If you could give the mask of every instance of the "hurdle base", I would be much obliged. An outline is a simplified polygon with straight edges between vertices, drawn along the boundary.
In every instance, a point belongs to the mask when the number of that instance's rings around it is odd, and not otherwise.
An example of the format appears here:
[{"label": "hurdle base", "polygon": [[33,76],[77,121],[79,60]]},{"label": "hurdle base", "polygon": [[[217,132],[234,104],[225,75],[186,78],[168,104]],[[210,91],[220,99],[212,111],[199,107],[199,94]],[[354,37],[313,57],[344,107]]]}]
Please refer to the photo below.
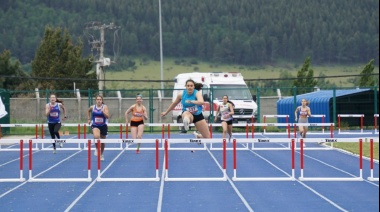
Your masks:
[{"label": "hurdle base", "polygon": [[232,180],[235,181],[294,181],[297,180],[293,177],[232,177]]},{"label": "hurdle base", "polygon": [[379,181],[379,178],[369,177],[368,176],[367,180],[372,181]]},{"label": "hurdle base", "polygon": [[93,180],[90,178],[32,178],[28,179],[28,182],[90,182]]},{"label": "hurdle base", "polygon": [[127,182],[140,181],[138,182],[145,181],[160,181],[160,178],[159,177],[153,178],[103,178],[99,177],[95,179],[97,180],[95,181],[102,182]]},{"label": "hurdle base", "polygon": [[165,177],[164,181],[185,181],[183,182],[188,181],[227,181],[227,177],[215,178],[173,178]]},{"label": "hurdle base", "polygon": [[363,178],[361,177],[346,178],[332,177],[331,178],[327,177],[299,177],[298,179],[301,181],[363,181]]},{"label": "hurdle base", "polygon": [[3,178],[5,179],[0,179],[0,182],[23,182],[27,180],[24,178]]}]

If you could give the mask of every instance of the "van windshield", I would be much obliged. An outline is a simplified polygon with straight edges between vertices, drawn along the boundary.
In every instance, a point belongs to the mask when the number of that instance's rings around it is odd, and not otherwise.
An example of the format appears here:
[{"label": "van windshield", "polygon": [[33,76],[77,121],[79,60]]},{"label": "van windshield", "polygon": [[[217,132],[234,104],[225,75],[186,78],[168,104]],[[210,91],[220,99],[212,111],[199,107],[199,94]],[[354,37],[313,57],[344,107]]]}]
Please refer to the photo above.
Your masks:
[{"label": "van windshield", "polygon": [[252,96],[249,90],[246,85],[211,85],[213,93],[213,98],[215,99],[222,100],[223,95],[227,95],[230,101],[231,100],[252,100]]}]

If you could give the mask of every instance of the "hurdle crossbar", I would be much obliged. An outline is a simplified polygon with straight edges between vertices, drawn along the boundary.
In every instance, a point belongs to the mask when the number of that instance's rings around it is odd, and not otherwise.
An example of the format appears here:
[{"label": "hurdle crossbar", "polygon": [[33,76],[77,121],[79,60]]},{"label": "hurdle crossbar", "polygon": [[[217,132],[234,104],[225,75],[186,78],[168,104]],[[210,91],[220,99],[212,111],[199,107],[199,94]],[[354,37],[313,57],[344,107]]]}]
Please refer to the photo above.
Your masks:
[{"label": "hurdle crossbar", "polygon": [[1,138],[0,142],[4,141],[14,143],[17,141],[19,141],[19,149],[20,153],[19,157],[19,178],[0,178],[0,182],[22,182],[26,180],[23,176],[23,145],[24,141],[22,139],[20,140],[14,139],[10,139],[2,140]]},{"label": "hurdle crossbar", "polygon": [[[227,181],[226,166],[226,139],[193,139],[198,141],[189,141],[189,139],[165,139],[165,181]],[[174,150],[169,148],[169,144],[170,142],[175,143],[179,143],[200,142],[205,144],[208,143],[218,143],[222,142],[223,144],[223,166],[222,170],[223,176],[221,177],[169,177],[169,150]]]},{"label": "hurdle crossbar", "polygon": [[[313,118],[321,118],[321,123],[325,123],[325,119],[326,115],[322,114],[314,114],[308,117]],[[321,127],[321,131],[319,132],[309,131],[306,133],[311,134],[325,134],[328,132],[325,132],[325,126],[319,126]],[[312,126],[316,126],[320,127],[317,125],[309,125]]]},{"label": "hurdle crossbar", "polygon": [[[270,124],[268,125],[263,125],[263,134],[267,134],[269,135],[273,134],[275,135],[286,134],[290,133],[287,131],[290,129],[286,128],[286,132],[267,132],[266,129],[267,126],[282,126],[280,125],[271,125],[273,124],[277,124],[275,123],[267,123],[267,118],[285,118],[286,120],[286,124],[290,123],[289,122],[289,115],[263,115],[264,123],[265,124]],[[254,124],[257,126],[260,126],[256,124]]]},{"label": "hurdle crossbar", "polygon": [[[372,132],[364,132],[363,128],[364,118],[364,114],[338,114],[338,134],[372,134]],[[342,132],[341,129],[341,118],[349,118],[347,117],[360,118],[360,131],[359,133],[355,132]]]},{"label": "hurdle crossbar", "polygon": [[361,138],[334,138],[334,142],[358,142],[359,140],[359,176],[355,176],[353,175],[350,177],[305,177],[304,174],[304,154],[303,143],[303,139],[301,139],[300,160],[301,174],[299,178],[299,180],[304,181],[363,181],[362,167],[363,167],[362,159],[363,157],[362,152],[363,148],[362,147],[362,143],[363,139]]},{"label": "hurdle crossbar", "polygon": [[[35,129],[35,138],[38,138],[38,124],[0,124],[0,129],[2,129],[2,127],[34,127]],[[7,148],[3,149],[0,141],[0,151],[19,151],[19,149]],[[33,148],[31,149],[35,150],[39,150],[37,143],[36,146]],[[24,151],[29,151],[29,145],[28,148],[24,148],[23,147]],[[0,140],[2,140],[1,138],[0,136]]]},{"label": "hurdle crossbar", "polygon": [[[373,156],[374,149],[373,145],[374,141],[375,140],[371,138],[370,141],[370,175],[367,179],[370,181],[379,181],[379,177],[374,177],[374,154]],[[379,138],[375,139],[378,140],[375,142],[379,142]]]},{"label": "hurdle crossbar", "polygon": [[[125,178],[127,177],[110,178],[102,177],[101,168],[100,154],[100,150],[98,150],[97,165],[98,163],[98,175],[96,180],[100,182],[104,182],[105,181],[110,182],[131,181],[158,181],[160,180],[159,173],[159,144],[160,140],[158,139],[102,139],[102,142],[107,143],[123,143],[127,142],[146,143],[155,143],[155,177],[148,178],[136,177],[131,177]],[[125,150],[124,148],[119,155],[110,163],[112,164]],[[97,145],[101,146],[100,145],[101,140],[99,138],[97,141]]]},{"label": "hurdle crossbar", "polygon": [[[28,182],[90,182],[92,181],[91,174],[91,150],[90,146],[91,140],[89,139],[67,139],[63,142],[68,143],[83,143],[87,142],[88,144],[87,155],[88,159],[87,168],[87,177],[85,178],[39,178],[33,177],[32,168],[33,170],[33,154],[31,149],[30,147],[29,149],[29,177]],[[29,142],[29,146],[31,147],[34,143],[51,143],[53,139],[30,139]]]},{"label": "hurdle crossbar", "polygon": [[[295,144],[295,139],[291,139],[285,138],[281,140],[278,141],[283,142],[285,140],[290,143],[291,148],[291,175],[288,176],[290,177],[238,177],[237,174],[237,156],[236,145],[238,141],[239,140],[235,139],[233,141],[234,150],[233,151],[233,164],[234,174],[232,178],[233,181],[294,181],[295,179],[295,168],[294,170],[295,165],[294,156],[295,158],[294,150]],[[253,139],[249,142],[260,142],[256,139]]]}]

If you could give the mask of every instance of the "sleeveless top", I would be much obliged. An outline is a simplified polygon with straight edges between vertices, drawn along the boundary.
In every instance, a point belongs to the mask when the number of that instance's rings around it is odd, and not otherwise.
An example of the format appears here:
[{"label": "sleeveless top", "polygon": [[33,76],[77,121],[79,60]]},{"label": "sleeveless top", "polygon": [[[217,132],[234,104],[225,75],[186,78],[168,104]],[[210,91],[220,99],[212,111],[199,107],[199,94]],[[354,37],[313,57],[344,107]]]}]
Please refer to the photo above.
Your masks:
[{"label": "sleeveless top", "polygon": [[227,114],[231,112],[229,106],[230,108],[230,103],[222,104],[224,103],[220,104],[219,108],[221,115],[221,120],[228,121],[232,120],[233,118],[231,114],[230,116]]},{"label": "sleeveless top", "polygon": [[182,112],[187,111],[194,115],[198,115],[202,113],[202,105],[198,105],[191,103],[186,103],[186,100],[196,100],[196,95],[198,91],[196,90],[190,95],[188,95],[187,90],[184,90],[182,94],[182,98],[181,102],[182,106]]},{"label": "sleeveless top", "polygon": [[49,103],[50,108],[50,112],[48,118],[48,123],[59,123],[60,121],[60,116],[61,110],[60,112],[59,102],[58,104],[57,102],[55,106],[53,106]]},{"label": "sleeveless top", "polygon": [[142,107],[141,106],[141,111],[138,111],[136,106],[136,104],[132,110],[132,114],[131,121],[136,122],[144,121],[143,120],[144,111]]},{"label": "sleeveless top", "polygon": [[96,105],[93,106],[92,115],[92,125],[95,126],[103,126],[107,124],[108,123],[108,119],[105,117],[103,112],[102,111],[102,110],[104,106],[102,103],[102,106],[99,108],[98,109]]},{"label": "sleeveless top", "polygon": [[310,110],[308,106],[307,106],[304,108],[301,106],[298,107],[299,113],[299,115],[302,116],[307,116],[308,115],[308,111]]}]

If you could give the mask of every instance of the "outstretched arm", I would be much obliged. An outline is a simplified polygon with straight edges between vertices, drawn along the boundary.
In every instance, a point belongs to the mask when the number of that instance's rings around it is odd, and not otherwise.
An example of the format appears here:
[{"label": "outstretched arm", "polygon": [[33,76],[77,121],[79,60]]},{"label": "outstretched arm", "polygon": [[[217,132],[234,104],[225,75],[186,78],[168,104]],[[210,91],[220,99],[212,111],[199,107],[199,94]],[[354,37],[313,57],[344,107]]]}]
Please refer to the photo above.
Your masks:
[{"label": "outstretched arm", "polygon": [[175,106],[180,102],[182,97],[182,93],[179,93],[176,98],[171,104],[168,109],[164,112],[161,113],[161,116],[163,116],[167,115],[170,111],[174,109]]}]

